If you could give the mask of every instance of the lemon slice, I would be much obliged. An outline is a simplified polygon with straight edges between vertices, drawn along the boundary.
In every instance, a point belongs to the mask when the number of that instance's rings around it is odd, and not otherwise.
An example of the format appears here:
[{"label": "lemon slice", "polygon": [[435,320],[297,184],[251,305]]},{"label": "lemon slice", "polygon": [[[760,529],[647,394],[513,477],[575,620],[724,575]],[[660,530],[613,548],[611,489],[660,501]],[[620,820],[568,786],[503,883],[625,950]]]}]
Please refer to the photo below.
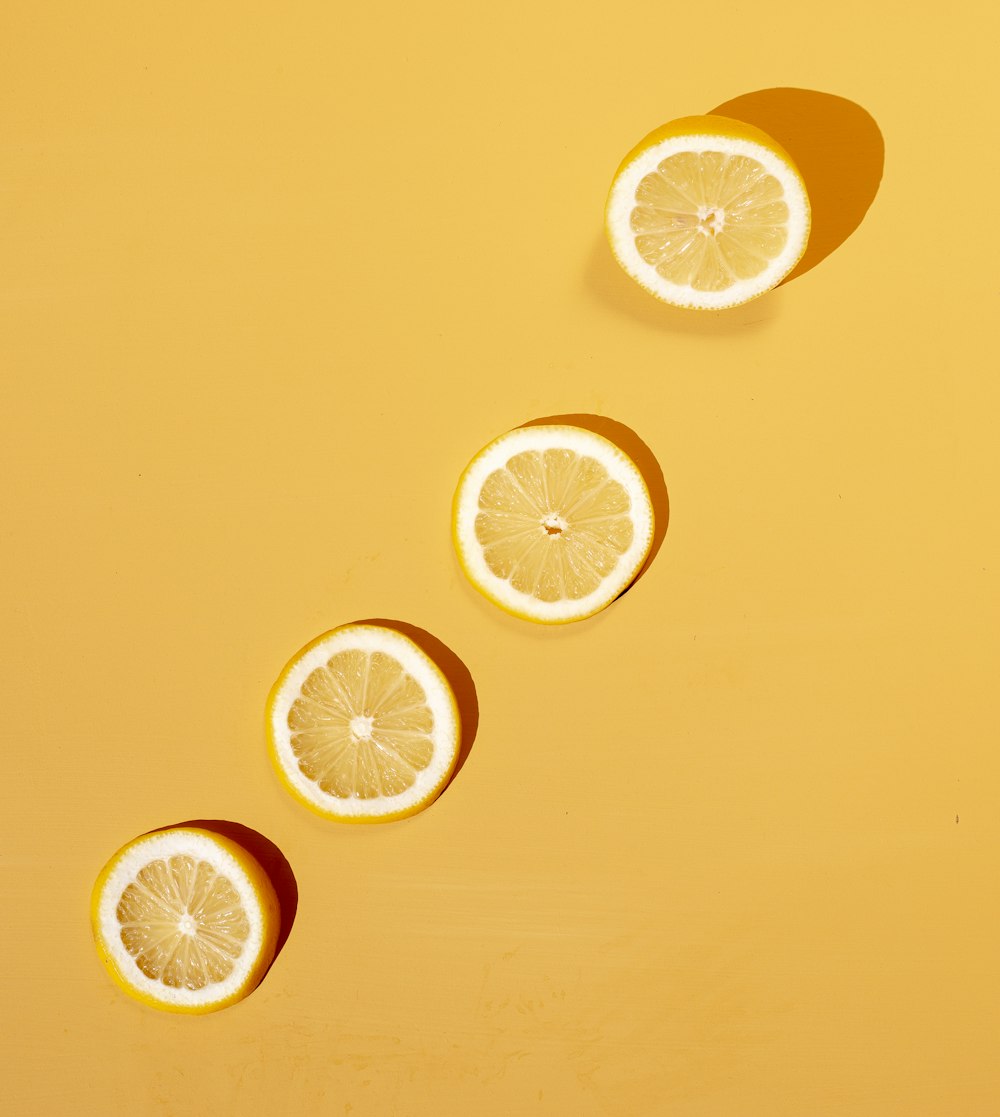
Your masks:
[{"label": "lemon slice", "polygon": [[374,625],[347,625],[322,635],[302,649],[284,668],[268,698],[265,723],[272,760],[288,789],[307,806],[325,816],[347,822],[382,822],[410,816],[428,806],[444,788],[457,762],[460,734],[458,706],[450,686],[439,668],[413,641],[392,629]]},{"label": "lemon slice", "polygon": [[243,998],[257,986],[274,956],[279,924],[279,904],[269,878],[257,861],[237,844],[213,833],[195,828],[173,828],[137,838],[118,851],[101,871],[92,894],[91,919],[99,954],[114,980],[129,994],[154,1007],[178,1012],[203,1013],[220,1009]]},{"label": "lemon slice", "polygon": [[653,536],[654,513],[649,493],[638,467],[615,445],[596,433],[571,425],[521,427],[494,440],[471,461],[460,479],[453,503],[453,537],[461,567],[474,586],[500,607],[521,618],[548,624],[582,620],[607,606],[633,581],[649,552]]},{"label": "lemon slice", "polygon": [[612,183],[605,214],[606,231],[616,260],[633,279],[658,298],[680,307],[718,309],[739,305],[770,290],[790,272],[805,251],[810,225],[810,209],[804,183],[789,155],[763,131],[729,118],[712,115],[679,119],[656,130],[639,143],[622,162]]}]

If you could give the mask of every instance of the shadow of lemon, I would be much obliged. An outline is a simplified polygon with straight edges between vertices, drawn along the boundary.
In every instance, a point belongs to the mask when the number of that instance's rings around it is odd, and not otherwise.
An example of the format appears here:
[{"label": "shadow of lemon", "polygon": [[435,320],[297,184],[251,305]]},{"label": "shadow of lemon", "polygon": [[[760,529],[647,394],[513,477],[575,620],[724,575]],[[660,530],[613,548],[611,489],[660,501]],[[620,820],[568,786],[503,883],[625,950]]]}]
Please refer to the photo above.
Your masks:
[{"label": "shadow of lemon", "polygon": [[281,952],[291,932],[298,908],[298,889],[296,879],[287,858],[275,843],[256,830],[231,820],[211,819],[189,819],[157,830],[171,829],[175,827],[194,827],[218,834],[240,846],[254,857],[265,871],[273,886],[279,903],[279,928],[274,957],[268,967],[268,973]]},{"label": "shadow of lemon", "polygon": [[448,790],[465,764],[476,738],[479,722],[479,708],[477,692],[472,675],[465,663],[448,645],[427,631],[413,624],[395,619],[379,618],[367,618],[352,623],[378,626],[391,629],[410,639],[435,663],[447,680],[454,694],[459,711],[461,731],[458,755],[455,768],[441,794]]},{"label": "shadow of lemon", "polygon": [[806,251],[783,285],[812,269],[845,242],[862,223],[878,191],[884,168],[884,140],[876,121],[863,107],[845,98],[808,89],[772,88],[744,94],[712,108],[711,113],[727,116],[758,127],[779,142],[794,160],[805,182],[812,210],[812,226]]},{"label": "shadow of lemon", "polygon": [[659,552],[666,534],[669,520],[669,496],[660,464],[650,448],[630,427],[606,416],[587,413],[567,413],[536,418],[522,423],[522,427],[561,425],[580,427],[606,438],[627,455],[637,467],[645,482],[653,509],[653,535],[648,555],[634,578],[618,597],[622,596],[644,576]]}]

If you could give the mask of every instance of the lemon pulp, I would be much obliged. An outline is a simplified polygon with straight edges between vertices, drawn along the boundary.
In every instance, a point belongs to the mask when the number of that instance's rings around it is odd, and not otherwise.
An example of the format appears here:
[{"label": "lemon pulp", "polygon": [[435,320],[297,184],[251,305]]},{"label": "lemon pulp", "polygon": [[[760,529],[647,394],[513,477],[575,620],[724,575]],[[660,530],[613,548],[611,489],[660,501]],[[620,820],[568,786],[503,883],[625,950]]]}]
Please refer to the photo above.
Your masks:
[{"label": "lemon pulp", "polygon": [[628,550],[634,537],[630,498],[625,488],[594,458],[563,448],[519,452],[485,479],[479,497],[474,531],[488,569],[497,577],[509,582],[514,589],[545,602],[582,599],[596,590]]},{"label": "lemon pulp", "polygon": [[125,887],[116,910],[122,944],[140,970],[149,978],[175,989],[199,990],[230,976],[251,932],[249,922],[233,883],[206,861],[182,854],[164,860],[156,859],[139,870],[133,882]]},{"label": "lemon pulp", "polygon": [[639,255],[666,280],[704,292],[723,291],[739,280],[755,278],[786,248],[789,211],[780,182],[750,156],[711,151],[672,154],[638,182],[630,222]]},{"label": "lemon pulp", "polygon": [[418,773],[427,768],[433,756],[434,718],[422,686],[395,659],[383,652],[351,649],[336,653],[308,674],[286,717],[291,747],[301,773],[328,795],[341,799],[371,799],[402,794],[415,784]]}]

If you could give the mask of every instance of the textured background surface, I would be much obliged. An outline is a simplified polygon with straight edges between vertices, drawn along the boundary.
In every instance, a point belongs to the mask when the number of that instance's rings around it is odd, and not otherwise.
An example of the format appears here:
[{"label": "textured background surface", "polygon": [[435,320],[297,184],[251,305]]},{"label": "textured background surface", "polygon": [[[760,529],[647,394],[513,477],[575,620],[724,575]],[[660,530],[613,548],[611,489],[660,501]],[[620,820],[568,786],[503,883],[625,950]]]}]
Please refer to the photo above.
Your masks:
[{"label": "textured background surface", "polygon": [[[1000,171],[993,136],[995,14],[961,3],[948,19],[847,0],[804,28],[800,3],[710,11],[659,4],[474,7],[432,1],[416,9],[174,5],[5,3],[0,27],[0,435],[3,686],[4,1094],[12,1114],[296,1112],[374,1117],[448,1115],[985,1115],[995,1111],[1000,1010],[996,664],[997,660],[996,238],[988,207]],[[826,258],[769,297],[727,314],[693,318],[657,305],[617,271],[601,238],[602,202],[617,160],[654,125],[777,85],[837,94],[872,114],[798,118],[800,145],[826,209]],[[611,416],[655,453],[670,493],[670,526],[647,576],[603,616],[563,630],[542,630],[500,615],[461,580],[447,537],[451,489],[470,455],[496,434],[526,420],[567,411]],[[378,615],[429,630],[468,668],[479,703],[479,730],[463,769],[438,803],[414,821],[347,830],[310,816],[287,797],[266,766],[261,723],[265,692],[290,653],[333,624]],[[159,1015],[121,996],[100,968],[86,926],[89,887],[110,852],[141,831],[194,817],[239,821],[275,842],[294,872],[300,901],[288,941],[261,988],[242,1005],[202,1020]],[[885,140],[885,175],[866,218],[842,240],[877,183],[878,129]]]}]

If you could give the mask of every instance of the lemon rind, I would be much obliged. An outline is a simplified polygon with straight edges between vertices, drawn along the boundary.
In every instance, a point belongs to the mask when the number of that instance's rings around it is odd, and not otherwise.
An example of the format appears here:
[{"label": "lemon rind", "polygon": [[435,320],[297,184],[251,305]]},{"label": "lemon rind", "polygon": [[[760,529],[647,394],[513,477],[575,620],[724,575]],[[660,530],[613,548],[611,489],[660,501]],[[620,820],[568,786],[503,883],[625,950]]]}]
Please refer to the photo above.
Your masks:
[{"label": "lemon rind", "polygon": [[[448,680],[435,662],[406,636],[393,629],[375,625],[348,624],[329,631],[309,642],[286,664],[272,688],[265,708],[265,728],[270,759],[283,786],[298,802],[325,819],[349,823],[376,823],[396,821],[415,815],[431,804],[442,792],[457,766],[461,736],[461,721],[457,701]],[[366,799],[341,799],[325,792],[301,772],[291,747],[287,716],[307,674],[339,651],[360,647],[367,651],[381,651],[394,656],[422,686],[434,718],[434,756],[430,765],[419,774],[413,786],[400,795]]]},{"label": "lemon rind", "polygon": [[[274,958],[280,920],[279,902],[266,872],[245,849],[219,834],[194,827],[177,827],[143,835],[120,848],[102,869],[93,888],[91,902],[91,927],[101,961],[116,984],[133,998],[149,1006],[176,1013],[201,1014],[216,1011],[240,1001],[257,987]],[[116,913],[121,894],[140,868],[156,859],[184,855],[208,861],[232,882],[240,896],[251,930],[231,977],[198,990],[172,989],[144,975],[123,945]]]},{"label": "lemon rind", "polygon": [[[794,164],[778,145],[768,146],[749,137],[697,131],[666,136],[647,145],[645,141],[625,160],[615,176],[606,204],[605,223],[612,252],[620,265],[638,284],[665,303],[689,309],[727,309],[758,297],[774,287],[790,273],[805,252],[811,225],[810,205],[803,181]],[[781,184],[789,210],[787,245],[758,276],[738,281],[724,291],[706,292],[666,280],[638,252],[630,223],[631,213],[635,206],[635,191],[640,181],[670,155],[688,151],[699,153],[714,151],[750,157],[761,163]]]},{"label": "lemon rind", "polygon": [[[575,622],[595,615],[613,602],[635,580],[652,547],[655,517],[649,491],[638,467],[618,446],[598,433],[569,425],[519,427],[496,438],[475,455],[461,475],[452,503],[452,537],[460,566],[471,584],[487,599],[512,616],[542,624],[557,625]],[[603,580],[599,587],[584,598],[545,602],[518,590],[492,572],[486,564],[476,538],[474,526],[478,508],[478,495],[487,476],[520,451],[564,448],[595,458],[608,469],[609,475],[624,486],[630,497],[634,534],[632,543],[619,562],[614,573]]]}]

